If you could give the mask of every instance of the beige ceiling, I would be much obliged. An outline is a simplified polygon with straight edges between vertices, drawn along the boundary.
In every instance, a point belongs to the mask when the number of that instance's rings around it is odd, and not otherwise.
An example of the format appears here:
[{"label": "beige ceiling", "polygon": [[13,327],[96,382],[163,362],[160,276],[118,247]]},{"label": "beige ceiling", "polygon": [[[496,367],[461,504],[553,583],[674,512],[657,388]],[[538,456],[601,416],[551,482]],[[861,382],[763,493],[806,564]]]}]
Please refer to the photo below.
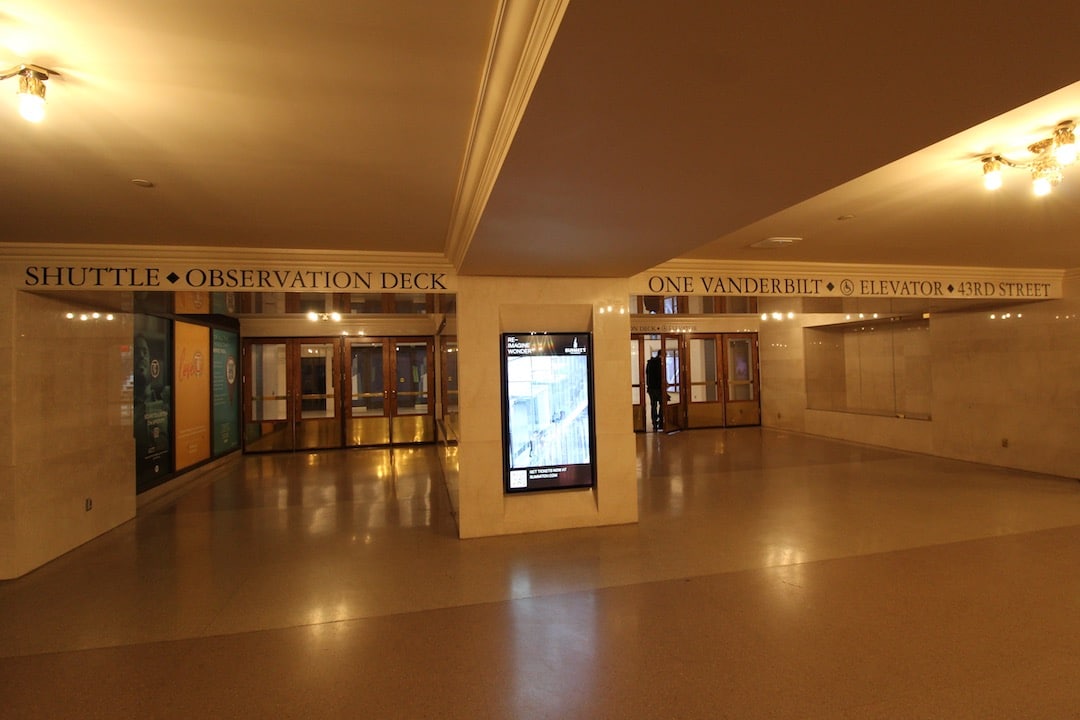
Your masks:
[{"label": "beige ceiling", "polygon": [[[444,253],[466,274],[627,277],[673,258],[1063,268],[1080,268],[1080,166],[1049,198],[1033,199],[1024,172],[1012,171],[998,194],[981,189],[977,156],[988,151],[1017,152],[1061,120],[1080,119],[1080,89],[1073,61],[1080,6],[1058,2],[1006,2],[739,2],[604,0],[214,0],[0,0],[0,66],[33,61],[63,73],[49,83],[49,116],[40,126],[26,123],[14,113],[14,80],[0,84],[0,130],[3,146],[1,241],[282,248]],[[751,242],[777,235],[803,238],[783,250],[749,249]],[[152,190],[133,185],[134,177],[153,181]]]}]

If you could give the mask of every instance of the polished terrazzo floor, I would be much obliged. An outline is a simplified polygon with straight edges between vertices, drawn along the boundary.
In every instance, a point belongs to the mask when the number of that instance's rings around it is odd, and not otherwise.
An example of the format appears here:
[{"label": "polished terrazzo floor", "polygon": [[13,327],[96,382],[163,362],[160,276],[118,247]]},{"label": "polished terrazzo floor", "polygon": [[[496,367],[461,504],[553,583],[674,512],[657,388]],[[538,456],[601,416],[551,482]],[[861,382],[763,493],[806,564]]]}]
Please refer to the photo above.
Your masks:
[{"label": "polished terrazzo floor", "polygon": [[18,580],[0,582],[0,718],[1078,718],[1080,709],[1080,482],[750,428],[638,436],[640,524],[459,542],[437,447],[238,457],[178,496],[144,508],[136,519]]}]

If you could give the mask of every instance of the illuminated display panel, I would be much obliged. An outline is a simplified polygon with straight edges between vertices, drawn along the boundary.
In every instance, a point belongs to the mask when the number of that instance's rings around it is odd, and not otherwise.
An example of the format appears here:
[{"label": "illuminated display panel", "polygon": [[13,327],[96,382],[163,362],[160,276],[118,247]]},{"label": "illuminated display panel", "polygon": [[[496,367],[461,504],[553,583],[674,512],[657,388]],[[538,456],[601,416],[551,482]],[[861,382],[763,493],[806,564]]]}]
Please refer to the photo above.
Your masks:
[{"label": "illuminated display panel", "polygon": [[508,493],[558,489],[592,487],[595,483],[593,393],[593,372],[591,352],[591,334],[583,332],[550,334],[506,333],[502,335],[502,381],[504,448],[504,490]]}]

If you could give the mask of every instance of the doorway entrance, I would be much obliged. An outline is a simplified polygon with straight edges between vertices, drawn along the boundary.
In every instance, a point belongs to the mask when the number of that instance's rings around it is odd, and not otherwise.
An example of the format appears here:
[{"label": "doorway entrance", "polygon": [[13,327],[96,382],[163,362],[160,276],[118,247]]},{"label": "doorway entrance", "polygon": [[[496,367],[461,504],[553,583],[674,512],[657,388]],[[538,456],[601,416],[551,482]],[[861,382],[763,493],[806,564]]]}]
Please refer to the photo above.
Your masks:
[{"label": "doorway entrance", "polygon": [[434,363],[434,343],[432,338],[341,338],[248,339],[244,344],[244,450],[250,452],[283,451],[435,442],[435,399],[432,393],[431,374]]},{"label": "doorway entrance", "polygon": [[661,400],[662,429],[667,432],[689,428],[730,427],[760,424],[759,376],[756,333],[696,333],[692,334],[634,334],[631,338],[633,415],[635,432],[654,431],[645,381],[645,363],[655,355],[661,359],[663,371],[663,390]]}]

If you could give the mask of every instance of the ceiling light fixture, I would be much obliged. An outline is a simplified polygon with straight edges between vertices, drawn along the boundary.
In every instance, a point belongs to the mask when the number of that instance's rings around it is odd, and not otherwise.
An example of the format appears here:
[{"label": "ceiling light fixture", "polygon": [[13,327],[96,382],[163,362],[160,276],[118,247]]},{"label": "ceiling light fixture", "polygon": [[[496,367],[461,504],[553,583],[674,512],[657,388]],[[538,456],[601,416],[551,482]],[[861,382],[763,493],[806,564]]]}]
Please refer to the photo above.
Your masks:
[{"label": "ceiling light fixture", "polygon": [[1002,186],[1001,168],[1003,166],[1030,171],[1032,178],[1034,195],[1041,196],[1049,194],[1063,179],[1063,168],[1077,161],[1077,152],[1074,121],[1063,121],[1056,126],[1051,137],[1040,140],[1027,146],[1027,150],[1035,157],[1026,161],[1015,161],[998,154],[981,156],[984,183],[984,187],[989,190],[996,190]]},{"label": "ceiling light fixture", "polygon": [[774,249],[788,247],[802,241],[802,237],[788,236],[771,236],[751,243],[748,247],[758,249]]},{"label": "ceiling light fixture", "polygon": [[17,92],[19,99],[19,111],[23,118],[31,122],[39,123],[45,117],[45,101],[46,89],[45,82],[51,78],[60,75],[56,71],[33,64],[20,64],[0,73],[0,80],[17,77],[19,85]]}]

